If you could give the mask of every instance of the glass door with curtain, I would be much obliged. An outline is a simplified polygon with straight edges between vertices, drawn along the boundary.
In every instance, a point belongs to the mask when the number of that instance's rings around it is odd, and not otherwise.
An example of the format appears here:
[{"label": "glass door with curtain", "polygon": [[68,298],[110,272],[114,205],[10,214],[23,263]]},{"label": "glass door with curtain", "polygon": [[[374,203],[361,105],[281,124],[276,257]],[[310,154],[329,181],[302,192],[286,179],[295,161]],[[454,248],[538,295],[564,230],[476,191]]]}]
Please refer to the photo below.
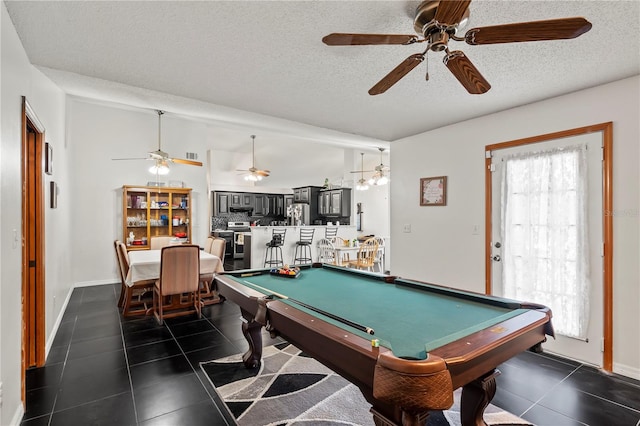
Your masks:
[{"label": "glass door with curtain", "polygon": [[492,151],[492,263],[492,288],[494,294],[543,304],[551,307],[557,336],[544,344],[544,350],[602,367],[603,307],[602,278],[602,136],[598,133]]}]

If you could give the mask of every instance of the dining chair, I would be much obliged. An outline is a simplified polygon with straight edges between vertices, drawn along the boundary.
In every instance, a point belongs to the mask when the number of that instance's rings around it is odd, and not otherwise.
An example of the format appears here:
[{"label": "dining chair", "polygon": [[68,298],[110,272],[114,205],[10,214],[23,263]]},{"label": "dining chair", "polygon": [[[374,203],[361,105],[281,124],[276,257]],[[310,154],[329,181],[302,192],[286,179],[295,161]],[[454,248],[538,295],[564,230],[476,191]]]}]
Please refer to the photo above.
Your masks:
[{"label": "dining chair", "polygon": [[385,263],[385,241],[383,237],[373,237],[378,243],[378,249],[374,263],[378,266],[378,270],[379,272],[383,272],[384,271]]},{"label": "dining chair", "polygon": [[204,249],[205,252],[211,253],[211,248],[213,241],[214,237],[210,236],[206,239],[204,247]]},{"label": "dining chair", "polygon": [[175,317],[195,313],[201,318],[200,279],[200,261],[199,246],[190,244],[186,245],[174,245],[161,248],[160,276],[153,288],[153,312],[158,323],[163,324],[165,318]]},{"label": "dining chair", "polygon": [[172,236],[152,236],[150,240],[150,249],[155,250],[153,249],[157,250],[170,245],[173,238]]},{"label": "dining chair", "polygon": [[329,239],[325,238],[321,238],[316,242],[317,256],[318,256],[317,261],[321,263],[332,264],[336,264],[336,257],[335,248],[333,244]]},{"label": "dining chair", "polygon": [[[214,272],[207,274],[200,274],[200,280],[201,284],[200,289],[200,295],[203,306],[220,303],[222,300],[213,284]],[[211,240],[209,247],[208,253],[212,254],[220,258],[221,265],[223,265],[226,249],[226,241],[224,238],[216,237],[209,237],[208,240]],[[205,245],[205,251],[207,246]]]},{"label": "dining chair", "polygon": [[366,269],[373,272],[373,269],[378,249],[378,242],[373,238],[369,238],[362,243],[359,248],[356,259],[348,262],[350,267],[354,267],[360,269]]},{"label": "dining chair", "polygon": [[117,239],[114,243],[117,257],[121,282],[121,294],[119,299],[118,306],[122,308],[122,313],[124,317],[139,315],[146,315],[147,311],[146,302],[148,302],[142,298],[146,295],[152,294],[152,290],[155,280],[145,280],[134,282],[131,286],[126,283],[126,278],[129,272],[130,265],[126,245]]}]

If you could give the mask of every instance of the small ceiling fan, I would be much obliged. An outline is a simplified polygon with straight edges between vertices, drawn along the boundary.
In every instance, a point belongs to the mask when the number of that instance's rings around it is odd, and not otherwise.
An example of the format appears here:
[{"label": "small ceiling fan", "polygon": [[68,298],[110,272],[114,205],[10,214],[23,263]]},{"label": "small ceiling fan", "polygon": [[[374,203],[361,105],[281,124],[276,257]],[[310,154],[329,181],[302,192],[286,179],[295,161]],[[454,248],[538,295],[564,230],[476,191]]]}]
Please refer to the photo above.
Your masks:
[{"label": "small ceiling fan", "polygon": [[248,169],[239,169],[236,171],[246,172],[244,179],[248,181],[259,181],[263,179],[263,177],[267,177],[271,174],[269,170],[260,170],[255,167],[255,135],[251,135],[252,141],[252,167]]},{"label": "small ceiling fan", "polygon": [[[384,93],[423,61],[429,51],[446,53],[442,62],[470,94],[484,94],[492,87],[463,52],[459,50],[450,51],[448,44],[449,40],[464,41],[470,45],[476,45],[568,39],[575,38],[591,30],[592,24],[582,17],[556,19],[472,28],[462,37],[456,36],[456,31],[467,23],[469,15],[469,6],[472,0],[425,0],[417,7],[414,22],[414,30],[424,38],[413,35],[333,33],[324,37],[321,41],[330,46],[363,45],[408,45],[416,43],[427,42],[427,47],[423,52],[411,55],[373,86],[368,93],[374,95]],[[430,79],[427,70],[426,80]]]},{"label": "small ceiling fan", "polygon": [[[351,173],[361,173],[361,179],[357,182],[360,184],[364,181],[363,174],[364,173],[374,172],[373,176],[367,181],[371,185],[384,185],[389,182],[388,175],[390,171],[389,166],[384,165],[382,161],[382,154],[385,150],[385,148],[377,148],[380,152],[381,163],[372,170],[363,170],[364,166],[361,166],[361,170],[355,171],[351,171]],[[364,153],[361,153],[363,159]]]},{"label": "small ceiling fan", "polygon": [[360,178],[357,182],[356,186],[356,190],[366,190],[369,188],[368,183],[366,179],[364,179],[364,163],[363,159],[364,157],[364,153],[361,153],[361,169],[358,171],[351,171],[351,173],[357,173],[359,172],[361,177]]},{"label": "small ceiling fan", "polygon": [[161,118],[165,111],[157,110],[158,118],[158,149],[150,152],[148,157],[130,158],[116,158],[112,160],[151,160],[156,163],[149,169],[150,173],[164,175],[169,172],[169,168],[168,163],[185,164],[187,165],[202,166],[202,163],[197,161],[192,160],[169,157],[169,154],[161,149]]}]

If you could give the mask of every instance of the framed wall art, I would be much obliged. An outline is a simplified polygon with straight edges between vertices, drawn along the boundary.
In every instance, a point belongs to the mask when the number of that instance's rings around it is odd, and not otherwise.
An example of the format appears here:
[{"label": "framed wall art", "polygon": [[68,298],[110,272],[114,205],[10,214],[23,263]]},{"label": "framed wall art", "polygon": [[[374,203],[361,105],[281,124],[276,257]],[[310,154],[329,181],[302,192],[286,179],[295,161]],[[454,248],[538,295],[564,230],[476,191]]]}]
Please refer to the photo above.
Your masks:
[{"label": "framed wall art", "polygon": [[420,206],[446,206],[447,176],[437,176],[439,177],[420,178]]},{"label": "framed wall art", "polygon": [[52,147],[50,143],[46,142],[45,145],[45,165],[44,169],[46,174],[51,175],[52,175],[53,171],[53,154]]}]

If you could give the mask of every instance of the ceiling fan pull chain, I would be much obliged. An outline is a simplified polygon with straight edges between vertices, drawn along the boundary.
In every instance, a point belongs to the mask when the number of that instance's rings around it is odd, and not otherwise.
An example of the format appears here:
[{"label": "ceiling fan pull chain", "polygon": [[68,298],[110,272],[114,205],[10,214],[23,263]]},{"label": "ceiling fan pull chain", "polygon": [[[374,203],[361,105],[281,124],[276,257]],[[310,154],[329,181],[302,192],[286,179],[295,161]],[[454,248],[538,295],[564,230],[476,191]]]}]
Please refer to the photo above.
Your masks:
[{"label": "ceiling fan pull chain", "polygon": [[425,61],[426,69],[425,80],[428,81],[429,81],[429,65],[428,56],[429,55],[425,54]]}]

